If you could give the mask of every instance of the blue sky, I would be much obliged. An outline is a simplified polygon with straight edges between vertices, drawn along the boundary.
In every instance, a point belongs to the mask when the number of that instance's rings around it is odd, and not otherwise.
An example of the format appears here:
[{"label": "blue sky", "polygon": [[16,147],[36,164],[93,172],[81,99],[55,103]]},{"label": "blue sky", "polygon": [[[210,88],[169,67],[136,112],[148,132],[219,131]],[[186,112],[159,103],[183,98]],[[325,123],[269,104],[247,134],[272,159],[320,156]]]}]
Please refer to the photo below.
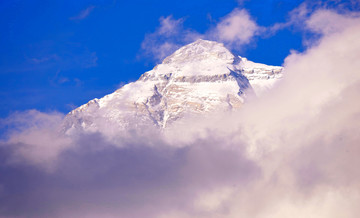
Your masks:
[{"label": "blue sky", "polygon": [[[29,1],[14,1],[0,1],[0,27],[1,31],[0,40],[0,97],[1,101],[0,116],[5,117],[15,111],[21,111],[34,108],[43,111],[59,111],[65,113],[95,97],[99,98],[117,89],[122,84],[136,80],[143,73],[151,69],[160,60],[152,58],[141,46],[145,38],[155,32],[161,19],[169,17],[176,21],[181,21],[181,32],[185,30],[204,34],[235,9],[245,9],[249,14],[252,20],[262,27],[269,27],[277,23],[285,23],[289,18],[289,12],[301,5],[304,1],[290,0],[270,0],[264,1],[256,0],[246,1],[224,0],[192,0],[174,1],[162,0],[146,1],[142,0],[124,1],[109,0],[95,1],[86,0],[80,1],[65,1],[55,0],[41,1],[37,0]],[[285,57],[289,55],[290,50],[303,51],[304,47],[303,39],[305,34],[294,27],[282,29],[271,35],[259,35],[249,42],[238,46],[231,46],[232,51],[253,61],[276,65],[281,65]],[[347,5],[341,1],[328,1],[328,6],[345,4],[345,7],[357,7],[352,4]],[[175,46],[181,46],[185,41],[179,41]]]}]

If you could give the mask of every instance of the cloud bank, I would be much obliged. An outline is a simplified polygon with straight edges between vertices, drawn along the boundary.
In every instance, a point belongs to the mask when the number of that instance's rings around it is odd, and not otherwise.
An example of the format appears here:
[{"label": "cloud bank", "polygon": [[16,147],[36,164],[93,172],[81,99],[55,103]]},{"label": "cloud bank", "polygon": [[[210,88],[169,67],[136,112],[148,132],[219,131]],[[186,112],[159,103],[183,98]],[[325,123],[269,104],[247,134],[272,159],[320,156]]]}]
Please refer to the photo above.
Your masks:
[{"label": "cloud bank", "polygon": [[[1,163],[0,168],[0,216],[7,217],[201,217],[243,217],[266,218],[296,217],[335,218],[340,217],[355,218],[359,215],[360,185],[359,157],[360,127],[360,63],[358,59],[360,52],[360,18],[356,15],[341,15],[329,10],[319,10],[312,14],[305,24],[309,30],[321,33],[320,40],[302,53],[294,52],[286,58],[284,78],[275,88],[258,98],[250,100],[240,111],[204,117],[185,119],[162,133],[154,134],[143,129],[125,133],[129,137],[122,140],[110,140],[108,132],[84,133],[72,137],[62,136],[58,126],[62,119],[62,114],[32,111],[10,117],[1,122],[12,130],[0,144]],[[165,19],[163,26],[166,34],[181,22]]]}]

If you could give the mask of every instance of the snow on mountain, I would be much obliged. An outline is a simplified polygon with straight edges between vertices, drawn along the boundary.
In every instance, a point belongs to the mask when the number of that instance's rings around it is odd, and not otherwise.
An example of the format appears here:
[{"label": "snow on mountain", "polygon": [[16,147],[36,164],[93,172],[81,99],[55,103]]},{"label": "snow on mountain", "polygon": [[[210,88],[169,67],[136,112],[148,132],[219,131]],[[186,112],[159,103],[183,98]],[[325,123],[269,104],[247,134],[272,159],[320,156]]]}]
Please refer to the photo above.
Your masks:
[{"label": "snow on mountain", "polygon": [[276,81],[282,77],[282,73],[281,73],[283,68],[278,66],[271,66],[250,61],[243,57],[239,57],[240,61],[238,65],[237,63],[237,68],[241,70],[248,80],[256,94],[256,95],[260,95],[265,91],[269,90],[274,85]]},{"label": "snow on mountain", "polygon": [[115,126],[115,131],[144,124],[150,124],[163,128],[188,114],[196,114],[218,110],[230,110],[240,108],[245,101],[247,95],[254,93],[258,95],[270,88],[281,76],[282,67],[270,66],[252,62],[242,57],[234,55],[220,43],[204,40],[199,40],[180,48],[152,70],[145,73],[135,82],[126,85],[112,93],[100,99],[95,99],[70,112],[64,120],[64,131],[69,134],[79,129],[90,131],[94,131],[111,126]]}]

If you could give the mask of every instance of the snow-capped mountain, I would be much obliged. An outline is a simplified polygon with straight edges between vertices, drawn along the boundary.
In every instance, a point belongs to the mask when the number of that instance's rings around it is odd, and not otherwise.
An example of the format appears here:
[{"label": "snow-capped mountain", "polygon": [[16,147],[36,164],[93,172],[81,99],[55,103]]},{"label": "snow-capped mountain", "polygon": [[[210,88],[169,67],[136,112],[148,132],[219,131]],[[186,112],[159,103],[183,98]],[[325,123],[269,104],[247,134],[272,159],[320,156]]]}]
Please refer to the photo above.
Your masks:
[{"label": "snow-capped mountain", "polygon": [[194,114],[220,110],[230,110],[240,108],[245,101],[247,96],[253,94],[259,95],[270,87],[281,77],[282,67],[264,65],[252,62],[239,56],[234,55],[220,43],[204,40],[198,40],[179,49],[169,56],[152,70],[145,73],[135,82],[127,84],[114,92],[100,99],[92,100],[69,113],[64,120],[64,129],[68,134],[77,129],[82,129],[88,131],[95,131],[113,124],[121,129],[139,124],[150,123],[158,127],[163,128],[188,114]]}]

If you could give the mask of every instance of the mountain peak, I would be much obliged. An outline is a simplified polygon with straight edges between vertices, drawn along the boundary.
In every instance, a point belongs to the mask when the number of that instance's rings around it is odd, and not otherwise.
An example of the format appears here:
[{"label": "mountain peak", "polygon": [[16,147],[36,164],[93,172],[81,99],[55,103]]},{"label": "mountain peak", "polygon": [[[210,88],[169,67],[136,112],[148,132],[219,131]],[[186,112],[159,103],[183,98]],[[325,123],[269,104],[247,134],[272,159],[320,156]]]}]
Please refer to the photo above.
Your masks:
[{"label": "mountain peak", "polygon": [[235,57],[223,44],[213,41],[199,39],[194,42],[189,44],[182,47],[176,51],[171,55],[165,59],[164,58],[163,64],[173,64],[171,63],[179,64],[202,61],[203,60],[215,59],[224,61],[228,63],[232,63]]},{"label": "mountain peak", "polygon": [[96,131],[103,129],[120,129],[131,128],[145,124],[152,124],[163,129],[180,118],[193,114],[198,114],[221,110],[235,110],[241,107],[248,95],[252,95],[254,90],[256,95],[271,88],[276,81],[281,78],[281,67],[270,66],[253,62],[241,57],[234,55],[221,43],[205,40],[198,40],[180,48],[153,69],[143,74],[139,80],[124,86],[113,93],[102,98],[93,100],[69,113],[64,122],[64,131],[68,133],[79,130]]}]

